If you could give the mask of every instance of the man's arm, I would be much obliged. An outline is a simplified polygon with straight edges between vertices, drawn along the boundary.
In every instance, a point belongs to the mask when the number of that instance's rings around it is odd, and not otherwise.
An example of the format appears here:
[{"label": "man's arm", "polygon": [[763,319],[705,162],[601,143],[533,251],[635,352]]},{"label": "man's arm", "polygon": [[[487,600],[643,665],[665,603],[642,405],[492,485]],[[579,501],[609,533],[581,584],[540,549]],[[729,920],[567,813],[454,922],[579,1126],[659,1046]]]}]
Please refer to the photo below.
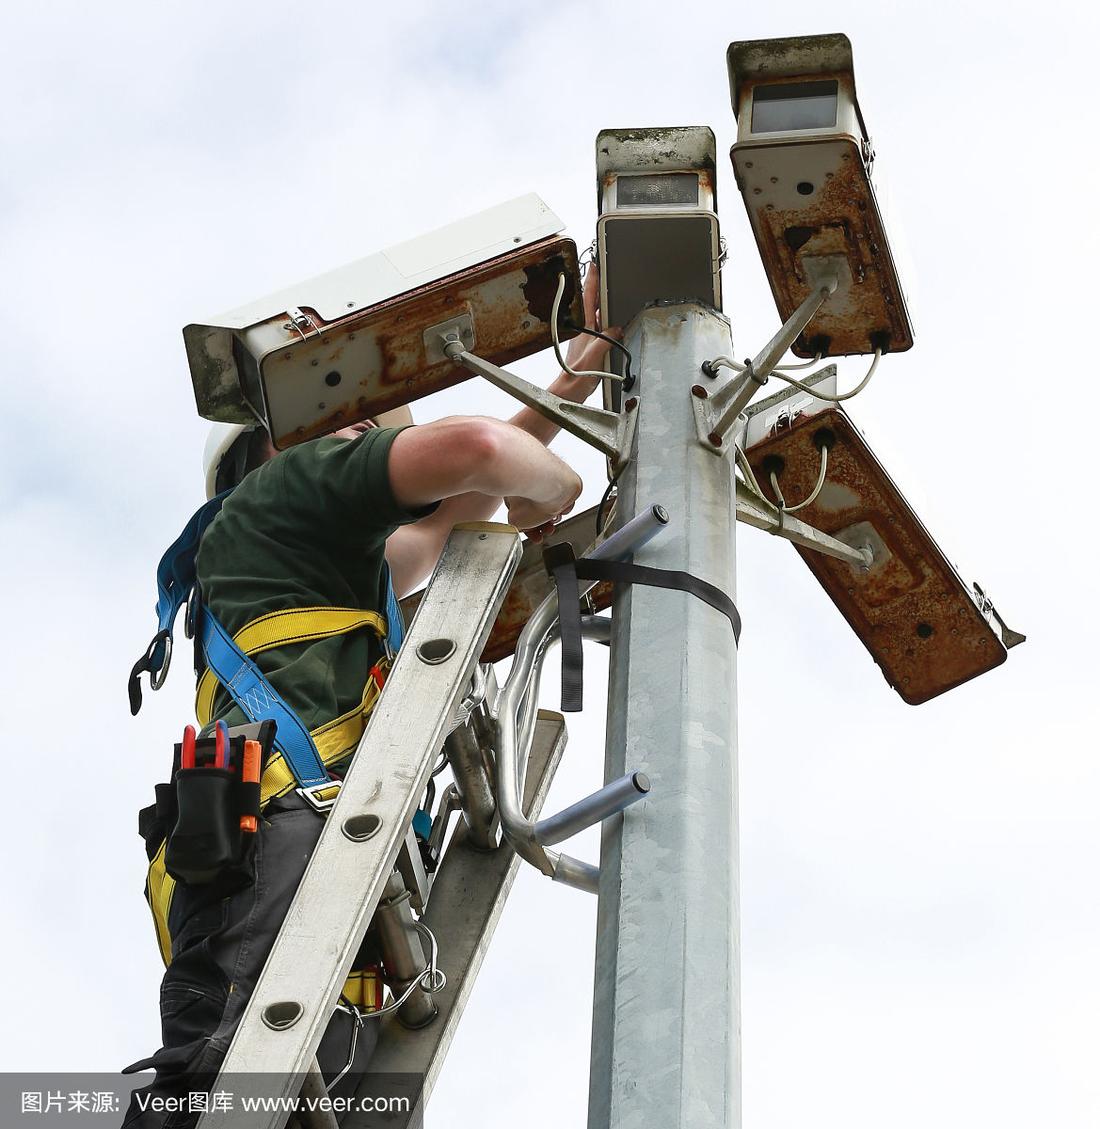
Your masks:
[{"label": "man's arm", "polygon": [[[521,528],[533,528],[555,521],[571,509],[581,491],[581,480],[572,469],[527,432],[509,423],[486,417],[452,417],[404,429],[395,438],[389,452],[389,478],[395,501],[408,510],[443,499],[442,509],[457,498],[465,499],[463,510],[477,509],[476,499],[483,499],[481,507],[490,517],[504,497],[507,503],[509,521]],[[396,592],[401,596],[414,588],[433,567],[446,536],[457,521],[482,519],[477,516],[454,516],[453,506],[444,529],[436,520],[439,512],[392,535],[386,547]]]},{"label": "man's arm", "polygon": [[[410,591],[429,574],[453,526],[461,522],[487,520],[497,512],[503,500],[513,501],[519,492],[507,487],[500,493],[489,493],[479,490],[445,495],[441,505],[430,517],[396,531],[388,540],[386,554],[394,576],[395,587],[402,591],[399,579],[407,581],[404,592]],[[566,361],[575,370],[597,369],[610,346],[601,339],[580,335],[569,342]],[[557,425],[532,409],[524,407],[508,422],[543,444],[548,444],[560,431]],[[583,402],[600,384],[599,378],[577,378],[562,372],[548,390],[572,402]],[[598,297],[598,271],[592,266],[586,276],[584,290],[585,324],[595,328]],[[535,530],[560,516],[537,522],[529,521],[530,515],[521,509],[515,509],[509,504],[509,520],[522,529]]]}]

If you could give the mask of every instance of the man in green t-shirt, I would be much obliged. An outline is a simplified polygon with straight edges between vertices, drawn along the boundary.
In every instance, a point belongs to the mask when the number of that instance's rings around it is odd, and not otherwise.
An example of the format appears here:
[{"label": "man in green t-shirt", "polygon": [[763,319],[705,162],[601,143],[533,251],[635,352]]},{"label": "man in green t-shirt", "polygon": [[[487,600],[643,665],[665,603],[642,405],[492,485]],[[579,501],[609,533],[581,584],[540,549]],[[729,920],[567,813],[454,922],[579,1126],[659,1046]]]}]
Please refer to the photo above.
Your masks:
[{"label": "man in green t-shirt", "polygon": [[[275,454],[262,432],[243,433],[212,469],[218,490],[236,487],[204,535],[196,561],[202,599],[231,635],[266,613],[289,608],[342,607],[385,612],[386,569],[399,597],[416,588],[431,573],[451,529],[459,522],[489,519],[504,503],[509,522],[538,536],[573,508],[582,483],[572,468],[545,448],[558,427],[525,407],[509,423],[486,417],[455,416],[418,426],[376,428],[372,422]],[[127,1070],[157,1068],[154,1084],[134,1094],[125,1129],[189,1125],[196,1119],[155,1112],[138,1095],[170,1097],[183,1094],[199,1074],[209,1082],[219,1068],[322,828],[321,818],[293,789],[266,803],[252,855],[255,882],[227,898],[207,888],[177,884],[158,924],[172,956],[161,986],[162,1049]],[[363,700],[364,676],[382,656],[382,641],[369,629],[263,651],[253,657],[280,696],[311,730],[354,712]],[[317,1054],[324,1073],[332,1074],[344,1067],[353,1018],[338,1011]],[[596,369],[609,345],[599,339],[575,338],[566,359],[572,368]],[[562,373],[550,390],[576,403],[585,400],[599,382]],[[214,695],[212,717],[234,725],[246,720],[222,689]],[[596,271],[590,271],[585,286],[586,324],[595,324]],[[374,1024],[359,1038],[355,1066],[361,1068],[376,1039]],[[326,759],[338,776],[347,758]]]}]

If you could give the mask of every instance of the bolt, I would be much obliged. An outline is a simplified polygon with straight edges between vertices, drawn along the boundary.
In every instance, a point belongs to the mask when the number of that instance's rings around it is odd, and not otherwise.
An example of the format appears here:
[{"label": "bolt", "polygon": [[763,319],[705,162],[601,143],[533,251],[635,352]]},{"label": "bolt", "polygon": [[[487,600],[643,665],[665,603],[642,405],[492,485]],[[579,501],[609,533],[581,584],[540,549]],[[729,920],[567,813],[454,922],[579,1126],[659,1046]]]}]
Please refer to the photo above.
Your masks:
[{"label": "bolt", "polygon": [[707,399],[709,395],[708,391],[702,385],[694,385],[691,389],[692,394],[699,399]]},{"label": "bolt", "polygon": [[722,436],[715,432],[713,432],[708,435],[708,440],[714,447],[721,447],[723,443]]},{"label": "bolt", "polygon": [[638,404],[638,399],[635,397],[630,397],[625,401],[624,406],[625,410],[629,412],[635,410]]}]

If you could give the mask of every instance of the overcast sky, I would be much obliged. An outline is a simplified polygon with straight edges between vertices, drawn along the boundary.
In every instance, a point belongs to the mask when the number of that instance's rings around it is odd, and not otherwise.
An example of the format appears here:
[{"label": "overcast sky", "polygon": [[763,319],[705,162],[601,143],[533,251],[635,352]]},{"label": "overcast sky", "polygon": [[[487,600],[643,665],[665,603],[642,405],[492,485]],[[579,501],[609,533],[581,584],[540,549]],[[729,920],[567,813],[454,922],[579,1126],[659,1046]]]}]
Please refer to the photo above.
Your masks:
[{"label": "overcast sky", "polygon": [[[206,425],[196,417],[180,332],[184,324],[530,190],[540,193],[583,247],[595,232],[594,137],[603,126],[710,124],[719,139],[719,211],[730,250],[723,286],[738,355],[755,352],[779,324],[726,156],[734,131],[723,55],[730,40],[843,30],[853,41],[861,104],[877,148],[892,242],[905,245],[917,347],[887,361],[850,411],[967,579],[979,578],[1011,625],[1030,636],[1002,668],[921,708],[895,696],[792,548],[747,528],[739,530],[744,1125],[759,1129],[795,1126],[1085,1129],[1100,1123],[1097,693],[1093,401],[1091,290],[1097,266],[1094,10],[1060,4],[927,3],[892,9],[879,3],[754,5],[622,3],[431,5],[168,4],[9,4],[0,49],[0,312],[3,382],[0,590],[5,598],[3,743],[11,786],[4,829],[3,1068],[113,1070],[157,1047],[159,959],[141,891],[145,862],[135,823],[192,708],[185,662],[134,721],[123,688],[130,665],[152,632],[153,567],[201,497],[200,456]],[[428,1114],[430,1127],[582,1126],[585,1122],[595,899],[522,874]],[[551,805],[562,806],[600,782],[603,728],[600,656],[592,655],[586,713],[576,721]],[[512,412],[501,394],[473,382],[416,407],[420,420],[461,411]],[[557,448],[582,470],[590,505],[604,488],[599,458],[564,439]],[[549,354],[518,367],[545,384],[555,373]],[[855,359],[841,366],[845,387],[864,371]]]}]

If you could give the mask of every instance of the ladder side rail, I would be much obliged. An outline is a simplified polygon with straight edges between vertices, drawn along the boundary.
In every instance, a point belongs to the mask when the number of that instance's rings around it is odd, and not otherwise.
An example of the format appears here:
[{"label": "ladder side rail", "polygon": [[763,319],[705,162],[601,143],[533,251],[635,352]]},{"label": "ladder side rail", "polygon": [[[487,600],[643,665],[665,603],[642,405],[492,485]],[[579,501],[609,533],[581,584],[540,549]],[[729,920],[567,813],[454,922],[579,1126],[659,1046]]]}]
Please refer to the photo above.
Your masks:
[{"label": "ladder side rail", "polygon": [[[337,1002],[343,984],[384,889],[453,714],[466,689],[520,558],[519,535],[513,527],[492,523],[466,523],[452,532],[350,767],[255,990],[245,1010],[214,1088],[232,1092],[234,1076],[272,1074],[265,1097],[294,1099]],[[201,1129],[281,1129],[288,1117],[285,1111],[211,1110],[200,1119]]]},{"label": "ladder side rail", "polygon": [[[414,1031],[403,1026],[395,1015],[384,1016],[377,1046],[359,1085],[357,1097],[380,1094],[378,1083],[384,1078],[388,1086],[409,1081],[412,1098],[408,1111],[390,1110],[386,1124],[394,1129],[412,1129],[417,1125],[437,1080],[480,971],[521,862],[511,845],[503,843],[491,852],[480,848],[472,831],[460,823],[441,861],[423,919],[439,940],[440,956],[449,977],[445,988],[432,996],[440,1011],[434,1023]],[[539,710],[526,785],[524,810],[534,820],[542,809],[566,745],[565,719],[555,711]],[[377,1116],[352,1113],[343,1121],[343,1129],[359,1129],[377,1123]]]}]

